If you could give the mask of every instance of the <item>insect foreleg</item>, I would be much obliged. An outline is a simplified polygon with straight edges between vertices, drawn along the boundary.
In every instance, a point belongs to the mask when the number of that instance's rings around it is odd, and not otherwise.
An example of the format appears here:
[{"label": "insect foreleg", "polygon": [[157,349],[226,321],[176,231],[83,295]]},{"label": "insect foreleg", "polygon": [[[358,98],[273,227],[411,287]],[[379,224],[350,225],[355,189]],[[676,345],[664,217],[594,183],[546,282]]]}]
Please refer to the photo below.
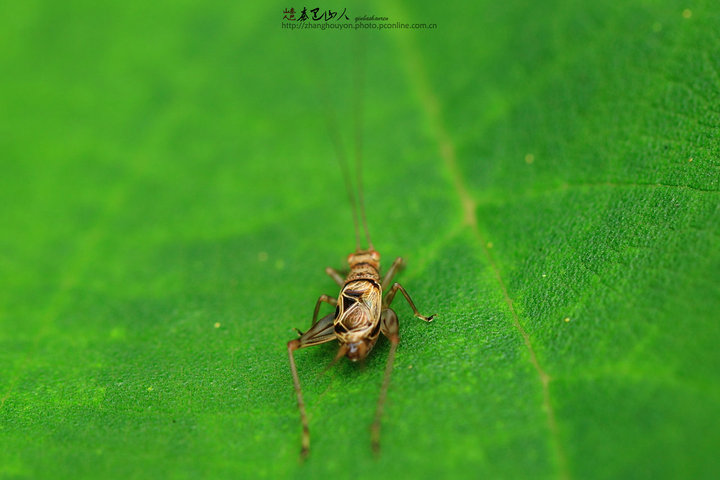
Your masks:
[{"label": "insect foreleg", "polygon": [[382,287],[384,291],[388,286],[392,280],[398,269],[402,268],[403,264],[403,257],[397,257],[391,266],[388,270],[383,278],[382,283]]},{"label": "insect foreleg", "polygon": [[303,431],[302,436],[302,442],[301,457],[304,458],[309,454],[310,438],[308,423],[300,384],[296,366],[294,359],[294,351],[303,348],[331,341],[336,338],[333,321],[335,316],[333,312],[318,321],[306,332],[297,339],[288,342],[287,346],[290,363],[301,421]]},{"label": "insect foreleg", "polygon": [[384,302],[384,306],[387,307],[391,304],[397,291],[400,290],[403,295],[406,299],[413,311],[416,317],[428,322],[432,321],[435,315],[434,314],[428,317],[426,317],[420,314],[409,295],[402,286],[398,283],[394,283],[392,287],[388,293],[385,297]]},{"label": "insect foreleg", "polygon": [[325,271],[338,285],[342,287],[344,285],[345,281],[342,275],[339,273],[334,269],[330,267],[326,267]]},{"label": "insect foreleg", "polygon": [[371,442],[373,451],[378,455],[380,447],[380,431],[382,414],[394,361],[395,352],[399,341],[397,316],[392,309],[388,308],[382,311],[381,318],[381,332],[391,341],[391,346],[387,361],[382,385],[376,409],[375,416],[371,429]]},{"label": "insect foreleg", "polygon": [[333,306],[337,306],[337,299],[323,294],[318,299],[315,307],[313,316],[311,326],[315,324],[317,320],[318,315],[321,303],[325,302]]}]

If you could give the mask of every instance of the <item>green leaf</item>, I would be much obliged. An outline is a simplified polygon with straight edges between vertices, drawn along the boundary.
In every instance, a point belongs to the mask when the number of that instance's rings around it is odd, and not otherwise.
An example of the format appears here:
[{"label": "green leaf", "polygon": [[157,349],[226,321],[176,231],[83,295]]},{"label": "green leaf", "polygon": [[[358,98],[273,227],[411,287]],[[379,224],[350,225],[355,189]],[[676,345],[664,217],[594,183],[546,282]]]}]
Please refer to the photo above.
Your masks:
[{"label": "green leaf", "polygon": [[[284,5],[54,2],[17,3],[0,8],[0,151],[0,478],[713,478],[719,476],[720,418],[720,136],[720,16],[711,2],[667,2],[492,2],[454,6],[444,3],[316,5],[359,15],[387,16],[391,22],[437,24],[437,29],[375,31],[291,30],[280,27]],[[408,266],[398,277],[422,312],[439,314],[431,325],[415,319],[402,298],[396,298],[401,338],[383,420],[381,457],[372,457],[369,432],[389,345],[382,339],[362,366],[344,361],[320,376],[338,348],[330,343],[295,353],[313,433],[311,457],[299,463],[300,427],[286,350],[294,328],[307,329],[317,296],[337,293],[337,286],[322,272],[325,266],[340,268],[354,244],[351,215],[326,120],[337,127],[352,158],[356,99],[362,98],[363,181],[370,229],[385,266],[402,254]]]}]

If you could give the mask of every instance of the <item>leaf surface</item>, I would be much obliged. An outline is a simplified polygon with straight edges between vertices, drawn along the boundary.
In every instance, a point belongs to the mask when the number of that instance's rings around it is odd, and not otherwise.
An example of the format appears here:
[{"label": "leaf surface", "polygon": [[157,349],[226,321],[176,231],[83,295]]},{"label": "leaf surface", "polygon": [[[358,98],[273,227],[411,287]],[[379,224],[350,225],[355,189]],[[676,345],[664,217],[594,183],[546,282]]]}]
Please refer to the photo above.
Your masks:
[{"label": "leaf surface", "polygon": [[[715,455],[720,444],[720,193],[720,50],[718,13],[709,2],[596,2],[589,6],[556,0],[531,6],[524,3],[346,5],[350,16],[374,13],[398,22],[438,24],[435,30],[352,31],[280,29],[284,5],[164,4],[27,3],[1,7],[0,143],[3,172],[0,188],[0,477],[9,478],[289,478],[523,478],[713,478],[720,472]],[[385,411],[381,457],[372,458],[369,431],[389,345],[382,340],[363,366],[342,362],[322,376],[337,347],[328,344],[296,353],[310,418],[312,456],[299,465],[300,427],[285,348],[294,327],[306,330],[318,295],[338,293],[323,267],[341,268],[353,246],[352,217],[327,127],[338,130],[348,157],[354,157],[354,117],[361,97],[363,180],[371,234],[386,266],[402,254],[408,266],[398,277],[423,313],[439,315],[432,325],[416,320],[400,296],[395,301],[402,336]]]}]

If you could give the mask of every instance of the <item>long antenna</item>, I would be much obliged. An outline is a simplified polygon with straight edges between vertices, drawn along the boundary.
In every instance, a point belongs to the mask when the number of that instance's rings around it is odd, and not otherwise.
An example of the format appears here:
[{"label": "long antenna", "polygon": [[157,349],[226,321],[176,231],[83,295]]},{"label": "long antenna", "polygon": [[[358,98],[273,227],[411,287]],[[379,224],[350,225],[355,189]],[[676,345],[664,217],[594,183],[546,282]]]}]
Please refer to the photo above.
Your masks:
[{"label": "long antenna", "polygon": [[351,182],[348,163],[337,126],[337,121],[332,112],[332,108],[326,108],[327,116],[328,131],[331,138],[342,173],[348,197],[352,211],[355,237],[356,251],[361,249],[360,245],[359,224],[358,220],[357,207],[353,193],[353,187]]},{"label": "long antenna", "polygon": [[359,205],[362,222],[369,249],[374,250],[370,236],[366,218],[364,201],[362,177],[362,126],[363,112],[364,84],[366,45],[364,40],[359,43],[356,66],[355,110],[355,160]]},{"label": "long antenna", "polygon": [[[359,209],[355,197],[353,183],[350,176],[350,168],[348,159],[346,155],[334,110],[328,100],[328,90],[324,75],[319,77],[320,87],[320,100],[324,105],[327,127],[343,177],[348,198],[352,211],[355,234],[356,252],[361,250],[359,226],[361,216],[366,240],[370,249],[374,249],[369,233],[365,212],[362,179],[362,127],[364,88],[365,41],[361,41],[358,45],[358,54],[356,55],[355,70],[354,122],[355,130],[354,146],[357,187],[357,193],[359,201]],[[322,63],[322,56],[313,58],[317,62]],[[361,34],[364,40],[365,35]]]}]

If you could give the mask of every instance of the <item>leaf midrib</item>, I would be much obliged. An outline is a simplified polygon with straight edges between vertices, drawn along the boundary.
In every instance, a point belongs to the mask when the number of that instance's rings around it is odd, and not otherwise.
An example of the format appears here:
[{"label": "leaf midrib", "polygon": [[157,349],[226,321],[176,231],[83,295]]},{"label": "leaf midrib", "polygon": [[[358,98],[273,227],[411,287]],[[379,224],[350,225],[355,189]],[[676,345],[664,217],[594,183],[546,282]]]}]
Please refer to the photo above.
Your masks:
[{"label": "leaf midrib", "polygon": [[475,213],[478,205],[471,195],[462,177],[455,153],[456,149],[443,123],[438,99],[432,90],[418,49],[410,40],[403,36],[397,38],[406,60],[406,75],[410,84],[413,85],[420,100],[421,109],[427,118],[444,166],[449,172],[452,179],[454,189],[460,200],[464,225],[470,229],[493,272],[500,290],[513,320],[513,325],[523,340],[529,355],[530,361],[537,374],[541,385],[543,399],[542,408],[545,414],[552,447],[557,461],[559,479],[570,479],[565,451],[560,441],[555,414],[550,395],[549,385],[551,378],[540,364],[528,333],[522,326],[499,268],[488,248],[485,236],[479,227]]}]

